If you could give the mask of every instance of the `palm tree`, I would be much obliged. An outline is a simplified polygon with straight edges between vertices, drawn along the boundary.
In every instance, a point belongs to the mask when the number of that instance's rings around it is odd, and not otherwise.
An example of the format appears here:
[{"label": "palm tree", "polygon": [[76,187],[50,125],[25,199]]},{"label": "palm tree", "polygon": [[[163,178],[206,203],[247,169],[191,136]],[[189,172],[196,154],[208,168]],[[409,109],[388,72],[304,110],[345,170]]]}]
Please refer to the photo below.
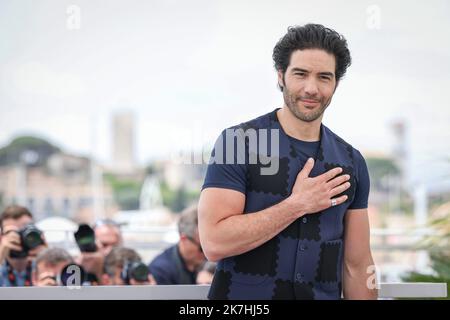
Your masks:
[{"label": "palm tree", "polygon": [[[427,236],[417,244],[417,249],[424,249],[428,251],[430,258],[430,264],[434,274],[425,274],[418,272],[410,272],[403,276],[401,280],[408,282],[446,282],[449,289],[450,281],[450,201],[440,206],[434,213],[434,218],[430,221],[429,225],[434,234]],[[449,297],[444,299],[450,299]]]}]

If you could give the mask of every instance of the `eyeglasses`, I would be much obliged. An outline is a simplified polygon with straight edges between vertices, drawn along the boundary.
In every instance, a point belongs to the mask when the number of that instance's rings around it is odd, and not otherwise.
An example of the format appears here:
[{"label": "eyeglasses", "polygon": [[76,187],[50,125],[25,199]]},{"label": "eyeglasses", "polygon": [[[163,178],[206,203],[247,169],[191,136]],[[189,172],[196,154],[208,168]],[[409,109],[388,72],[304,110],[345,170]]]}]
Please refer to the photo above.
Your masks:
[{"label": "eyeglasses", "polygon": [[188,239],[197,246],[199,251],[202,253],[203,253],[203,250],[200,243],[197,242],[193,237],[187,236],[185,237]]}]

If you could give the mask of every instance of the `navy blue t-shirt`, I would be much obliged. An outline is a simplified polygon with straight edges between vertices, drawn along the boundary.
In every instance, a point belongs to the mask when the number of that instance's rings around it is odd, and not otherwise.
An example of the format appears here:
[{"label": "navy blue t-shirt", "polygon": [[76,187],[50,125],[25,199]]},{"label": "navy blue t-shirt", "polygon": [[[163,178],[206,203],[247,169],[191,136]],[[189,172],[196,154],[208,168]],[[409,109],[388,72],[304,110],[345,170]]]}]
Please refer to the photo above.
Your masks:
[{"label": "navy blue t-shirt", "polygon": [[216,141],[208,167],[203,188],[213,187],[237,190],[245,195],[244,214],[251,214],[272,206],[289,197],[298,175],[309,156],[316,160],[309,177],[316,177],[336,167],[342,167],[342,174],[349,174],[351,187],[341,193],[349,196],[345,202],[337,206],[332,206],[322,211],[309,213],[294,221],[277,235],[257,248],[236,256],[227,257],[219,260],[208,298],[213,299],[341,299],[345,233],[344,217],[348,209],[363,209],[367,207],[370,182],[366,164],[360,152],[322,124],[320,128],[320,141],[314,142],[300,141],[289,136],[280,124],[277,113],[279,108],[271,112],[223,131]]},{"label": "navy blue t-shirt", "polygon": [[[202,189],[213,187],[231,189],[246,194],[246,173],[248,169],[246,164],[239,164],[236,160],[232,163],[228,164],[209,163],[206,175]],[[365,160],[360,153],[356,150],[354,159],[358,172],[359,179],[356,187],[354,200],[350,205],[348,209],[363,209],[368,207],[368,201],[370,186],[369,174]],[[310,142],[299,140],[289,136],[288,137],[292,146],[296,149],[299,161],[304,165],[309,157],[315,158],[320,145],[320,141]],[[222,140],[225,145],[226,138],[225,129],[215,143]],[[235,160],[238,153],[235,148]],[[216,155],[213,148],[212,156]],[[282,132],[279,134],[286,134]]]},{"label": "navy blue t-shirt", "polygon": [[188,270],[183,259],[180,254],[178,244],[170,247],[154,258],[148,267],[150,273],[154,278],[158,285],[168,285],[191,284],[195,284],[197,273]]}]

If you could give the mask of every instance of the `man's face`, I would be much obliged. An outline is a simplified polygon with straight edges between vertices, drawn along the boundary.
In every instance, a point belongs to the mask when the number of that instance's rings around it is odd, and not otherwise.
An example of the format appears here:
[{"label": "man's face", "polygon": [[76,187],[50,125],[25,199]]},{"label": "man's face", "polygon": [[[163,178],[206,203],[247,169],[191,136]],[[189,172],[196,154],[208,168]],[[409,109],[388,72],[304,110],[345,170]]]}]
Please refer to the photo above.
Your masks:
[{"label": "man's face", "polygon": [[56,264],[50,264],[42,260],[36,267],[36,271],[33,272],[33,285],[38,286],[54,286],[58,285],[56,280],[58,276],[66,265],[72,261],[63,261]]},{"label": "man's face", "polygon": [[95,234],[96,240],[99,244],[100,250],[103,254],[105,256],[110,252],[113,247],[120,245],[122,240],[121,237],[120,230],[113,226],[106,225],[102,225],[95,228]]},{"label": "man's face", "polygon": [[312,122],[316,120],[321,121],[325,110],[330,103],[336,87],[335,69],[336,63],[334,55],[330,54],[323,50],[317,49],[307,49],[303,50],[296,50],[291,55],[290,62],[283,79],[283,74],[279,70],[278,75],[279,84],[283,87],[284,102],[295,117],[304,122]]},{"label": "man's face", "polygon": [[188,236],[181,233],[180,240],[180,244],[183,248],[184,258],[189,262],[197,266],[202,264],[206,259],[200,244],[198,230],[192,238]]}]

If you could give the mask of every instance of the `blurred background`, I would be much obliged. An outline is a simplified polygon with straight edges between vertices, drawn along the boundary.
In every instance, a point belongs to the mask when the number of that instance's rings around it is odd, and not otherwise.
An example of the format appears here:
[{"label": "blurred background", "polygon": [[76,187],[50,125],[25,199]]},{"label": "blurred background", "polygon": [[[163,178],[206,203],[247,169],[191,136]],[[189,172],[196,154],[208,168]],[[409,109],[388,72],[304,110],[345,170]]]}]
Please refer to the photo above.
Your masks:
[{"label": "blurred background", "polygon": [[347,38],[353,61],[324,117],[325,124],[364,154],[370,171],[371,187],[369,212],[372,231],[372,248],[381,281],[450,281],[450,107],[448,99],[450,84],[450,2],[438,0],[424,2],[398,1],[214,1],[202,0],[100,1],[0,0],[0,209],[13,203],[28,206],[50,243],[76,250],[73,234],[80,222],[92,223],[101,218],[111,218],[121,224],[126,244],[134,248],[148,261],[164,248],[178,240],[176,226],[177,214],[198,199],[212,145],[223,129],[283,106],[271,57],[274,45],[292,24],[321,23],[338,31]]}]

